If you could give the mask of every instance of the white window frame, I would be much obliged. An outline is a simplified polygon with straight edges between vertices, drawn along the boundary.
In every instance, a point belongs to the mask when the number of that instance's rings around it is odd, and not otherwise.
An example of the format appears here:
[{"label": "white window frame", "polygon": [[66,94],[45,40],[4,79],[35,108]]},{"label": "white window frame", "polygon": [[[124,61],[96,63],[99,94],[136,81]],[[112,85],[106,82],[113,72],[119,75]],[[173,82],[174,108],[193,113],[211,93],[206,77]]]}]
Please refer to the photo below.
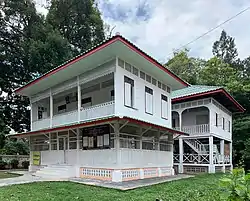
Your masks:
[{"label": "white window frame", "polygon": [[161,116],[162,118],[167,120],[168,118],[168,114],[169,110],[168,105],[168,97],[166,95],[162,94],[161,95]]},{"label": "white window frame", "polygon": [[153,90],[150,88],[146,86],[145,87],[145,113],[152,115],[153,115]]},{"label": "white window frame", "polygon": [[126,76],[124,76],[124,105],[127,107],[133,108],[134,106],[134,80]]}]

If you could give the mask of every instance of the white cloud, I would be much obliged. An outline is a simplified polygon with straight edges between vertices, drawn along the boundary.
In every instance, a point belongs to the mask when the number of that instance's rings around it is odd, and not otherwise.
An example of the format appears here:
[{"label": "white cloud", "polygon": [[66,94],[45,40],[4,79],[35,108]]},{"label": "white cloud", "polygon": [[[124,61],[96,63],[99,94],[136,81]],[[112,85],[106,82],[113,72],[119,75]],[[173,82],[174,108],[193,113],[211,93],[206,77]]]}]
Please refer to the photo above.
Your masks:
[{"label": "white cloud", "polygon": [[[120,33],[129,39],[134,41],[134,43],[160,61],[164,61],[171,56],[172,51],[189,42],[244,9],[250,5],[247,0],[239,0],[236,2],[233,0],[188,0],[190,1],[182,0],[148,0],[147,2],[150,14],[149,20],[143,21],[137,21],[133,11],[126,20],[115,19],[111,17],[107,17],[107,12],[114,12],[114,10],[110,11],[103,7],[103,4],[108,2],[116,7],[123,8],[125,12],[127,8],[133,8],[134,11],[140,3],[140,0],[122,0],[118,1],[114,0],[101,0],[99,5],[105,21],[112,26],[116,26],[115,31]],[[219,38],[222,29],[225,29],[229,35],[235,37],[236,43],[240,56],[243,58],[250,55],[250,38],[249,40],[250,29],[247,19],[250,19],[250,9],[248,11],[199,40],[188,46],[191,55],[206,58],[212,57],[212,48],[213,42]]]},{"label": "white cloud", "polygon": [[[119,32],[125,37],[132,41],[142,49],[160,61],[165,61],[172,56],[173,49],[176,49],[192,40],[241,11],[250,5],[249,0],[173,0],[98,0],[99,7],[103,15],[104,21],[113,27],[116,26],[114,33]],[[188,46],[190,50],[190,55],[199,57],[208,58],[212,56],[212,48],[213,42],[219,38],[222,29],[225,29],[229,35],[235,37],[237,47],[241,58],[246,57],[250,55],[250,27],[247,20],[250,19],[250,9],[243,14],[237,17],[230,22],[224,25],[203,38]],[[39,12],[46,13],[44,7],[38,6]],[[145,18],[138,17],[138,12],[144,15]],[[37,0],[42,4],[44,0]]]}]

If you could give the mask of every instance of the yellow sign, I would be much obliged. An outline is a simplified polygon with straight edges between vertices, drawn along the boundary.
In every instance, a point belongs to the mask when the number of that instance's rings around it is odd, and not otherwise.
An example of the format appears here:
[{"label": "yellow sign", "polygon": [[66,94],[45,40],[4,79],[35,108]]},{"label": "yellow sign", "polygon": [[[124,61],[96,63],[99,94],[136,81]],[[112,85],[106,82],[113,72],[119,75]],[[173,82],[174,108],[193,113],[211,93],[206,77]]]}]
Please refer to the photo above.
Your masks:
[{"label": "yellow sign", "polygon": [[35,151],[33,152],[32,153],[33,165],[40,165],[41,153],[42,152]]}]

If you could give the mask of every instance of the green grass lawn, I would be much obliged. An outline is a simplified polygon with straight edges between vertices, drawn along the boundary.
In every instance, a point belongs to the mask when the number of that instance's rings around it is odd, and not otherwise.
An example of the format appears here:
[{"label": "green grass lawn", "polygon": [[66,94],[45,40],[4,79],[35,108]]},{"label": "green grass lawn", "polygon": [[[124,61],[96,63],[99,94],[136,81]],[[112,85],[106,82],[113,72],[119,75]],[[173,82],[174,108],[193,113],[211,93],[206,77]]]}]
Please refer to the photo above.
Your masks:
[{"label": "green grass lawn", "polygon": [[0,179],[10,178],[13,177],[17,177],[21,175],[7,173],[2,171],[0,171]]},{"label": "green grass lawn", "polygon": [[155,201],[156,198],[160,198],[164,201],[207,201],[211,200],[218,201],[220,192],[218,186],[219,178],[223,175],[219,174],[212,174],[210,175],[202,175],[191,178],[156,185],[127,191],[122,191],[90,186],[67,182],[46,182],[9,186],[0,188],[0,200],[9,201],[72,201],[76,200],[87,201]]}]

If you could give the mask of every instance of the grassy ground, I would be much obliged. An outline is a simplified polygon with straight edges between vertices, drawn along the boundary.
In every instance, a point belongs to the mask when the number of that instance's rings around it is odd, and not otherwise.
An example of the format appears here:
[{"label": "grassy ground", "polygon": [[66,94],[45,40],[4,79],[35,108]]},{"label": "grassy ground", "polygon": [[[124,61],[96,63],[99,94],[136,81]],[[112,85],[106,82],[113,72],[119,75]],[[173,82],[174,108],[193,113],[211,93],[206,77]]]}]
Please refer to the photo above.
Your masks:
[{"label": "grassy ground", "polygon": [[11,201],[53,201],[71,201],[75,200],[84,201],[155,201],[157,197],[165,201],[215,201],[219,200],[219,193],[218,182],[221,175],[214,174],[212,175],[201,175],[194,178],[190,178],[147,187],[128,191],[121,191],[110,189],[102,188],[67,182],[47,182],[28,184],[9,186],[0,188],[0,200]]},{"label": "grassy ground", "polygon": [[17,177],[21,175],[7,173],[2,171],[0,171],[0,179],[10,178],[13,177]]}]

